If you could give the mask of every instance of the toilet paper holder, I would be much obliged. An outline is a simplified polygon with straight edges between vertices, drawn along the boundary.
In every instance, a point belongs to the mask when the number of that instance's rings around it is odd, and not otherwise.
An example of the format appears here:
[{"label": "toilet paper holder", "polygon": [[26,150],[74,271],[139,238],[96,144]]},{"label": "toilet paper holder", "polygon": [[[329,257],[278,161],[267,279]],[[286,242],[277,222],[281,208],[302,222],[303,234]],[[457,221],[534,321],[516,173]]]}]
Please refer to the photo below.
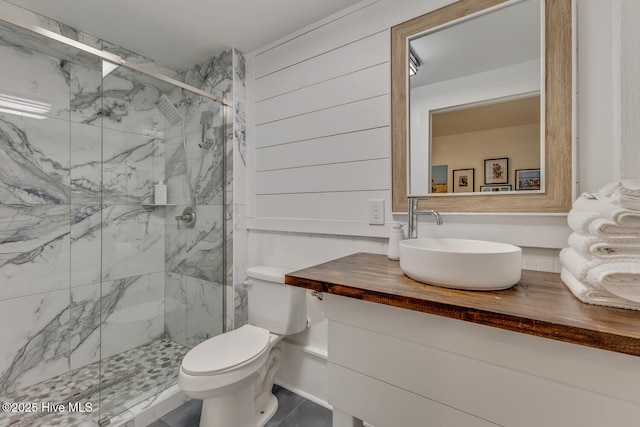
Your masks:
[{"label": "toilet paper holder", "polygon": [[311,295],[317,298],[322,301],[323,299],[323,293],[320,291],[313,290],[312,292],[311,290]]}]

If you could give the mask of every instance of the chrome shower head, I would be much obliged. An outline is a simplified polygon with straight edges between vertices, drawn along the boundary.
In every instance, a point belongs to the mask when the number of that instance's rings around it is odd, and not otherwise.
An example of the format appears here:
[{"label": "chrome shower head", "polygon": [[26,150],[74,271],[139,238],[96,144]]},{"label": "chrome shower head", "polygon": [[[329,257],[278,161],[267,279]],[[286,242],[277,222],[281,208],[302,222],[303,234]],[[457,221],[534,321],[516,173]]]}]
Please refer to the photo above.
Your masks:
[{"label": "chrome shower head", "polygon": [[166,95],[162,94],[156,105],[156,107],[170,125],[172,127],[184,119],[182,117],[176,108]]}]

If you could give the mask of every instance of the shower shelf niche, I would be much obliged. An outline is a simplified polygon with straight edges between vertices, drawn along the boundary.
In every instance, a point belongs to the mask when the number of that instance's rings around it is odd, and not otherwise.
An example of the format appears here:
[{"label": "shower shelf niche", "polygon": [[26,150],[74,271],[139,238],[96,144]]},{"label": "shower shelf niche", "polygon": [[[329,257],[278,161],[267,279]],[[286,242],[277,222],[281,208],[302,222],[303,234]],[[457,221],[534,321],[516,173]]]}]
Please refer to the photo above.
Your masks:
[{"label": "shower shelf niche", "polygon": [[147,203],[143,203],[142,206],[145,210],[149,211],[153,211],[155,208],[160,207],[172,207],[177,205],[175,204],[159,204]]}]

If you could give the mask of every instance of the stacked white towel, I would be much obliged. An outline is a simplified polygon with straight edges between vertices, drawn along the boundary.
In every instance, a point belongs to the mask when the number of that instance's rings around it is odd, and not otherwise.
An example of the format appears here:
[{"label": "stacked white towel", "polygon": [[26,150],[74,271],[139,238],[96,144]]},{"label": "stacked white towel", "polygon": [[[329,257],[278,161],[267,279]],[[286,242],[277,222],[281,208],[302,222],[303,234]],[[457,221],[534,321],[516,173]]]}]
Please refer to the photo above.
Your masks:
[{"label": "stacked white towel", "polygon": [[563,266],[561,277],[563,281],[577,298],[587,303],[640,310],[640,180],[626,180],[607,185],[594,194],[583,194],[574,202],[573,207],[568,216],[568,224],[573,231],[568,240],[569,247],[562,250],[559,256]]}]

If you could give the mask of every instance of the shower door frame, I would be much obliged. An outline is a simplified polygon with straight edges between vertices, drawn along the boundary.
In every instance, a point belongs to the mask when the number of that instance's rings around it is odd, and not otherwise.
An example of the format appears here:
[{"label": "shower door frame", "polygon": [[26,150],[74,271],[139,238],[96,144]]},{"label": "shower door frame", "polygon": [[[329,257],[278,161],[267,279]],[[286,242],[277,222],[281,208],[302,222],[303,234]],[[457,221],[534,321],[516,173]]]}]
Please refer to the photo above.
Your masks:
[{"label": "shower door frame", "polygon": [[209,98],[221,103],[224,107],[230,107],[231,103],[226,98],[220,97],[171,78],[144,68],[136,64],[127,62],[125,59],[115,54],[97,49],[44,28],[20,21],[9,15],[0,12],[0,20],[4,21],[24,29],[41,35],[99,57],[104,60],[119,66],[123,66],[190,91],[202,96]]}]

